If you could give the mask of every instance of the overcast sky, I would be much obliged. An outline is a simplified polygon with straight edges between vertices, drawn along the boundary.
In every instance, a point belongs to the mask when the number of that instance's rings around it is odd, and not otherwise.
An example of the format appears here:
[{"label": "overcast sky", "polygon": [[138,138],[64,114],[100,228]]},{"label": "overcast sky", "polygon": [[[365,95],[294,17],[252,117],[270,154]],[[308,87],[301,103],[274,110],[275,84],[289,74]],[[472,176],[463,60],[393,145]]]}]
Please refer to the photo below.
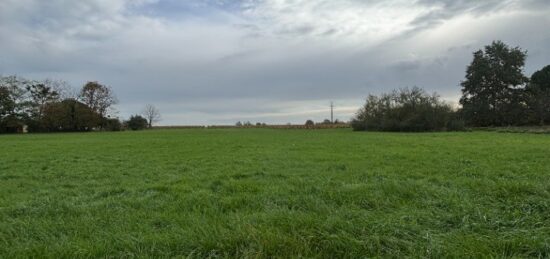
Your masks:
[{"label": "overcast sky", "polygon": [[164,125],[219,124],[233,124],[237,121],[280,123],[304,123],[306,119],[321,120],[330,116],[328,106],[332,100],[336,106],[336,118],[348,121],[369,93],[378,93],[401,87],[420,86],[430,91],[436,91],[447,100],[456,102],[460,93],[459,85],[473,52],[494,40],[500,40],[529,51],[525,71],[528,75],[550,63],[550,0],[249,0],[0,0],[0,75],[16,75],[34,79],[64,79],[76,88],[91,80],[110,85],[120,101],[116,108],[120,117],[126,118],[131,114],[140,112],[146,103],[156,105],[162,113]]}]

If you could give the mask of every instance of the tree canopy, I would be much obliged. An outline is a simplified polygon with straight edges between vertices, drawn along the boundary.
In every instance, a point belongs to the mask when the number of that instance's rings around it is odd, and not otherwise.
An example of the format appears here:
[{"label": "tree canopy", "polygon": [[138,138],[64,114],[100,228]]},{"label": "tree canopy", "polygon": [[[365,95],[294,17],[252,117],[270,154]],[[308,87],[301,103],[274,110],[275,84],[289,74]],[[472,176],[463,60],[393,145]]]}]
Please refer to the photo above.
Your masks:
[{"label": "tree canopy", "polygon": [[495,41],[491,45],[487,46],[482,50],[475,52],[473,60],[466,70],[466,79],[461,83],[463,96],[460,100],[463,108],[463,113],[466,120],[470,125],[483,126],[498,126],[519,124],[518,118],[524,116],[523,88],[527,84],[528,79],[523,73],[527,52],[517,47],[512,48],[500,41]]},{"label": "tree canopy", "polygon": [[543,125],[550,120],[550,65],[538,71],[533,74],[531,78],[530,82],[527,88],[527,92],[529,100],[529,105],[530,109],[533,113],[535,120],[539,122],[539,124]]},{"label": "tree canopy", "polygon": [[455,114],[451,106],[440,99],[436,93],[429,94],[424,90],[417,87],[410,88],[405,88],[386,93],[379,96],[372,95],[368,96],[365,104],[357,113],[355,117],[352,121],[353,130],[397,131],[408,131],[412,132],[429,131],[456,130]]}]

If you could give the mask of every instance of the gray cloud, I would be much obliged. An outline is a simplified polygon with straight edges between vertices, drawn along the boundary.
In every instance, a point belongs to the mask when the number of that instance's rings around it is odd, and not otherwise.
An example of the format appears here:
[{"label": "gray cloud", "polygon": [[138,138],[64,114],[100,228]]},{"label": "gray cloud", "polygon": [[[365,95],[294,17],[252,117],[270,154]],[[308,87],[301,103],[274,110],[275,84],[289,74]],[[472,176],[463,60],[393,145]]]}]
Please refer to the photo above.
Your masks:
[{"label": "gray cloud", "polygon": [[238,120],[277,122],[302,122],[309,118],[320,120],[327,116],[326,108],[332,99],[337,102],[339,119],[348,119],[369,93],[377,93],[395,88],[418,85],[439,93],[450,100],[456,100],[460,91],[459,84],[473,51],[497,39],[529,50],[526,70],[528,74],[548,64],[550,59],[550,34],[547,29],[550,25],[550,3],[538,0],[514,1],[418,1],[300,0],[286,1],[282,0],[189,2],[184,6],[170,0],[96,0],[74,1],[5,0],[0,3],[0,74],[14,74],[35,78],[63,78],[78,88],[88,80],[96,80],[111,85],[116,91],[121,102],[117,108],[123,118],[140,111],[144,104],[153,103],[163,111],[164,124],[195,124],[232,123]]}]

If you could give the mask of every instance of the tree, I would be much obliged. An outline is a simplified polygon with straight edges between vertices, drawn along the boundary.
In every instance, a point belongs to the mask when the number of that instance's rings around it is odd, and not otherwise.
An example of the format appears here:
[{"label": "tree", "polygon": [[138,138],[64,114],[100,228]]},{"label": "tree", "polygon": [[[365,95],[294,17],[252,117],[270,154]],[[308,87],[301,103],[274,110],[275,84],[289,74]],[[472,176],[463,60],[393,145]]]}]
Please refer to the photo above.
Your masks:
[{"label": "tree", "polygon": [[312,120],[307,120],[305,124],[306,128],[313,128],[315,125],[314,121]]},{"label": "tree", "polygon": [[543,126],[547,120],[550,120],[550,64],[542,69],[534,73],[531,78],[530,82],[526,89],[529,100],[529,105],[531,109],[534,113],[538,123]]},{"label": "tree", "polygon": [[58,94],[58,98],[63,100],[70,99],[78,99],[80,94],[80,92],[76,89],[71,86],[68,82],[61,80],[46,79],[42,81],[43,84],[49,87]]},{"label": "tree", "polygon": [[456,130],[457,123],[453,123],[454,113],[451,106],[441,100],[437,94],[429,94],[421,88],[415,87],[411,89],[406,88],[397,90],[378,96],[370,95],[367,99],[365,104],[357,113],[352,122],[353,129],[357,131],[363,130],[386,131],[411,131],[415,132],[428,131]]},{"label": "tree", "polygon": [[148,121],[148,127],[151,128],[152,128],[153,123],[159,122],[161,119],[161,115],[159,110],[154,106],[150,104],[146,105],[142,113],[143,113],[143,115]]},{"label": "tree", "polygon": [[11,94],[10,90],[6,87],[0,85],[0,119],[10,114],[14,111],[16,105],[15,102],[12,97]]},{"label": "tree", "polygon": [[27,107],[28,103],[26,95],[26,87],[34,82],[29,80],[15,76],[9,76],[7,77],[0,77],[0,88],[2,88],[4,93],[4,101],[10,100],[10,105],[8,106],[0,107],[2,109],[9,114],[14,115],[21,116],[25,111]]},{"label": "tree", "polygon": [[0,132],[17,132],[23,127],[24,123],[23,123],[27,118],[26,110],[29,103],[26,99],[26,86],[30,85],[32,82],[29,80],[15,76],[10,76],[6,77],[0,77]]},{"label": "tree", "polygon": [[52,132],[63,131],[67,132],[84,131],[89,131],[98,126],[100,122],[100,116],[87,105],[74,99],[67,99],[62,101],[49,103],[44,107],[43,122],[43,130]]},{"label": "tree", "polygon": [[31,112],[33,117],[38,121],[42,119],[43,110],[46,104],[50,102],[56,101],[59,95],[56,91],[52,89],[53,88],[42,83],[36,83],[38,84],[33,84],[26,87],[26,88],[30,95],[31,101]]},{"label": "tree", "polygon": [[28,130],[36,132],[47,131],[87,131],[99,127],[103,128],[105,124],[114,129],[120,128],[114,120],[109,121],[107,114],[116,100],[110,88],[99,84],[95,82],[91,82],[85,85],[80,93],[79,99],[77,99],[67,82],[56,80],[49,80],[37,81],[29,80],[15,76],[0,77],[0,132],[20,132],[27,126]]},{"label": "tree", "polygon": [[0,86],[0,133],[9,132],[14,131],[9,129],[13,128],[12,123],[10,123],[13,119],[12,112],[15,108],[15,103],[8,88],[4,86]]},{"label": "tree", "polygon": [[513,124],[520,124],[519,118],[522,118],[521,114],[524,110],[525,103],[522,98],[523,88],[528,80],[523,74],[523,68],[525,63],[526,53],[518,47],[512,48],[500,41],[495,41],[484,49],[478,51],[473,54],[474,57],[472,62],[467,68],[465,81],[461,83],[463,96],[460,101],[463,107],[462,111],[465,118],[470,125],[479,126],[497,126]]},{"label": "tree", "polygon": [[97,82],[87,82],[83,87],[80,93],[80,98],[84,104],[85,104],[89,107],[100,116],[100,128],[103,128],[105,117],[112,107],[114,105],[118,102],[111,88],[107,86],[101,84]]},{"label": "tree", "polygon": [[131,116],[129,120],[125,122],[126,125],[129,129],[134,130],[142,130],[148,127],[148,123],[147,119],[139,115],[133,115],[135,116]]}]

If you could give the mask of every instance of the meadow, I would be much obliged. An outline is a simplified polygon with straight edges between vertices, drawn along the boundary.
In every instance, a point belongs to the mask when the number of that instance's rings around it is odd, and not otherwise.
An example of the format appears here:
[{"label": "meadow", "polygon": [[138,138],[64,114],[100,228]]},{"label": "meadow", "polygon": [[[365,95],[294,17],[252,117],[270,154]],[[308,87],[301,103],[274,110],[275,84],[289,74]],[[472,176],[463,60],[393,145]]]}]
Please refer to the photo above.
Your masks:
[{"label": "meadow", "polygon": [[120,257],[197,257],[280,258],[313,257],[321,258],[400,257],[550,257],[550,135],[538,134],[483,132],[437,133],[377,133],[353,132],[347,129],[305,130],[251,129],[175,129],[132,132],[9,135],[0,135],[0,258],[29,257],[73,258]]}]

